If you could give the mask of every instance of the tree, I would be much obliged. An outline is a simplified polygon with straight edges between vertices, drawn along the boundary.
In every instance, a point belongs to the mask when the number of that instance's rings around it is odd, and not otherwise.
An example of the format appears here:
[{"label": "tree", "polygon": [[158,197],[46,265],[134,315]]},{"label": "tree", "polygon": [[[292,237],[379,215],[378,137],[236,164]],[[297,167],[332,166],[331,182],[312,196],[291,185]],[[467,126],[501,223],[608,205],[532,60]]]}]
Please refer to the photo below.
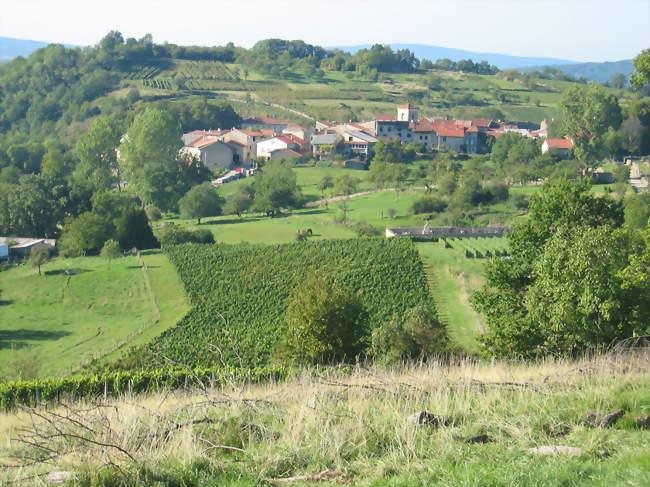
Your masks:
[{"label": "tree", "polygon": [[610,127],[618,129],[622,121],[621,109],[615,96],[606,94],[602,86],[592,82],[587,88],[573,86],[565,91],[561,103],[564,130],[567,135],[571,136],[574,142],[574,151],[578,159],[582,161],[587,167],[593,167],[604,154],[605,145],[604,141],[606,133]]},{"label": "tree", "polygon": [[625,74],[623,73],[616,73],[612,78],[610,83],[613,88],[622,89],[626,88],[627,82],[627,78]]},{"label": "tree", "polygon": [[182,146],[180,128],[176,120],[167,112],[151,108],[148,108],[136,115],[121,143],[119,165],[129,185],[145,204],[153,204],[164,210],[169,210],[174,208],[183,193],[187,190],[185,182],[179,178],[183,162],[178,154]]},{"label": "tree", "polygon": [[407,178],[408,170],[405,164],[384,162],[380,162],[373,160],[368,171],[367,180],[372,183],[378,188],[384,188],[392,186],[396,188]]},{"label": "tree", "polygon": [[344,174],[337,177],[334,183],[335,192],[341,195],[348,196],[356,191],[360,180],[348,174]]},{"label": "tree", "polygon": [[90,212],[86,212],[73,219],[66,222],[61,239],[61,247],[64,255],[79,255],[87,253],[98,253],[106,241],[112,238],[115,233],[115,227],[111,221],[104,216]]},{"label": "tree", "polygon": [[252,200],[251,193],[246,191],[239,191],[230,194],[226,197],[226,201],[224,211],[227,214],[235,214],[239,217],[250,208],[252,204]]},{"label": "tree", "polygon": [[[509,259],[493,259],[485,267],[486,284],[471,297],[475,308],[486,316],[488,331],[482,340],[486,351],[491,354],[504,356],[514,353],[530,356],[552,351],[544,345],[544,332],[542,322],[534,318],[534,301],[530,296],[533,289],[545,289],[538,282],[542,275],[541,269],[547,269],[547,264],[539,264],[543,260],[550,262],[553,258],[546,244],[560,232],[563,236],[553,244],[553,252],[559,251],[557,247],[564,245],[584,260],[576,261],[577,268],[582,269],[588,260],[587,253],[597,259],[600,251],[597,247],[605,241],[598,237],[588,251],[580,247],[582,237],[586,241],[596,234],[589,234],[586,229],[598,229],[606,227],[610,233],[623,224],[622,204],[607,197],[597,197],[590,193],[590,180],[583,179],[578,181],[557,180],[547,183],[542,190],[531,197],[529,219],[515,226],[512,233],[508,235],[510,254]],[[567,297],[576,301],[589,299],[588,294],[572,294]],[[567,289],[579,290],[572,284],[567,284]],[[569,351],[566,346],[557,351]],[[572,233],[575,228],[584,229]],[[565,259],[567,253],[561,252]],[[557,290],[563,285],[557,284]]]},{"label": "tree", "polygon": [[44,246],[38,246],[30,251],[28,262],[31,267],[38,267],[38,274],[41,275],[41,266],[47,263],[49,259],[50,252],[48,248]]},{"label": "tree", "polygon": [[286,314],[286,324],[284,328],[280,348],[281,360],[295,364],[321,364],[353,360],[361,351],[362,339],[365,334],[365,312],[360,300],[355,294],[347,290],[342,284],[332,277],[312,273],[295,289],[288,306]]},{"label": "tree", "polygon": [[650,217],[650,193],[642,193],[644,194],[633,195],[625,200],[625,222],[629,227],[641,230],[645,229],[648,225]]},{"label": "tree", "polygon": [[197,223],[200,224],[202,218],[213,216],[220,216],[223,200],[217,193],[211,183],[207,182],[193,188],[182,197],[179,202],[179,206],[181,217],[186,219],[193,218],[197,218]]},{"label": "tree", "polygon": [[377,162],[398,163],[403,162],[403,151],[401,141],[396,138],[387,141],[379,140],[374,147],[374,152],[373,163]]},{"label": "tree", "polygon": [[254,189],[255,194],[253,208],[258,211],[264,212],[269,216],[273,217],[284,208],[294,208],[299,207],[302,203],[304,198],[298,186],[295,172],[290,168],[283,165],[279,162],[273,162],[264,167],[263,171],[255,176]]},{"label": "tree", "polygon": [[110,261],[114,259],[118,258],[122,256],[122,251],[118,242],[112,239],[108,239],[104,244],[100,252],[100,256]]},{"label": "tree", "polygon": [[117,149],[120,144],[120,139],[123,134],[123,128],[121,120],[116,117],[100,116],[93,122],[88,132],[80,137],[74,150],[79,160],[74,172],[74,177],[77,182],[90,188],[92,192],[113,189],[120,181],[120,174],[117,159]]},{"label": "tree", "polygon": [[148,219],[145,210],[141,208],[130,208],[125,211],[114,220],[115,232],[115,237],[121,246],[126,249],[134,248],[141,249],[159,248],[159,244],[154,235]]},{"label": "tree", "polygon": [[535,262],[534,271],[537,278],[524,299],[527,327],[539,340],[529,353],[580,353],[590,348],[609,345],[615,341],[637,335],[647,334],[650,329],[650,288],[625,288],[621,273],[629,266],[630,257],[643,251],[636,233],[623,230],[614,230],[607,226],[562,228],[550,239],[539,259]]},{"label": "tree", "polygon": [[635,58],[633,63],[636,71],[631,77],[631,81],[634,86],[641,87],[646,83],[650,82],[650,49],[645,49]]},{"label": "tree", "polygon": [[317,189],[321,191],[321,198],[324,198],[324,191],[332,187],[333,187],[333,177],[330,175],[325,175],[319,182],[317,186]]},{"label": "tree", "polygon": [[61,181],[39,175],[23,175],[17,185],[7,185],[0,193],[0,234],[9,235],[21,235],[50,238],[59,234],[59,226],[66,212],[68,203],[67,188]]}]

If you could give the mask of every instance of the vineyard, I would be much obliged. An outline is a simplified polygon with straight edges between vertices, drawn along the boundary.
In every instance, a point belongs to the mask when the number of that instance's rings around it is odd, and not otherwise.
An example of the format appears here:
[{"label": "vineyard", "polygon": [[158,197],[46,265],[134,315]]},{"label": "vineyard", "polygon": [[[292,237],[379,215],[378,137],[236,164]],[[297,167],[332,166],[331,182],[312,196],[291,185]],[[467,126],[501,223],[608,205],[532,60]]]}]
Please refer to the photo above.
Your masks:
[{"label": "vineyard", "polygon": [[223,63],[214,61],[186,61],[179,65],[181,66],[177,73],[177,77],[185,79],[214,80],[236,80],[238,79]]},{"label": "vineyard", "polygon": [[167,254],[180,275],[193,308],[175,327],[168,330],[150,344],[151,350],[191,366],[207,366],[217,363],[247,367],[263,366],[269,362],[283,325],[287,302],[296,286],[301,283],[309,272],[324,272],[332,274],[341,285],[359,294],[369,316],[368,325],[369,329],[414,306],[424,304],[434,307],[418,252],[411,241],[398,239],[356,239],[352,240],[333,240],[269,246],[182,245],[167,249]]},{"label": "vineyard", "polygon": [[440,240],[441,244],[448,248],[458,249],[464,252],[466,258],[487,258],[495,256],[500,257],[508,255],[508,249],[507,240],[503,238],[448,238]]},{"label": "vineyard", "polygon": [[116,397],[123,394],[149,393],[182,388],[186,389],[209,385],[213,387],[234,381],[257,382],[273,379],[281,379],[288,376],[289,369],[277,366],[251,369],[217,368],[184,369],[163,367],[137,371],[123,371],[104,374],[87,375],[56,379],[35,380],[0,383],[0,410],[10,411],[20,406],[28,406],[32,407],[61,402],[61,400],[91,400],[101,397]]},{"label": "vineyard", "polygon": [[151,65],[146,65],[142,66],[138,66],[133,69],[127,78],[127,79],[136,80],[140,79],[144,80],[153,78],[155,76],[160,73],[161,69],[159,66]]}]

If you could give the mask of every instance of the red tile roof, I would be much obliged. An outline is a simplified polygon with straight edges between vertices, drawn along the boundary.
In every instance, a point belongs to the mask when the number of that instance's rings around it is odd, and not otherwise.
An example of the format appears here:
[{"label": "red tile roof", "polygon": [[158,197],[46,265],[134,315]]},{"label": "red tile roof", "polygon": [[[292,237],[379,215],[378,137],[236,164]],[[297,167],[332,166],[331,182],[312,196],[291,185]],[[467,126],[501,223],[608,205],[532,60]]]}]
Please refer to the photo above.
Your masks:
[{"label": "red tile roof", "polygon": [[418,109],[417,107],[409,104],[407,104],[399,106],[400,109]]},{"label": "red tile roof", "polygon": [[383,121],[388,122],[397,121],[396,117],[394,115],[384,114],[385,115],[381,115],[377,116],[375,120],[378,121]]},{"label": "red tile roof", "polygon": [[238,131],[243,133],[247,135],[252,137],[259,136],[264,136],[264,133],[260,131],[258,131],[247,129],[237,129]]},{"label": "red tile roof", "polygon": [[204,136],[202,137],[197,139],[186,145],[189,147],[201,149],[209,146],[219,141],[217,137],[208,137]]},{"label": "red tile roof", "polygon": [[438,136],[447,137],[454,137],[463,138],[465,132],[463,128],[442,126],[436,126],[434,129]]},{"label": "red tile roof", "polygon": [[546,138],[546,142],[549,148],[558,149],[573,149],[573,143],[570,139],[558,138],[560,139],[554,138]]},{"label": "red tile roof", "polygon": [[280,152],[285,153],[291,155],[295,157],[302,157],[302,154],[296,151],[289,149],[279,149],[275,151],[272,152],[275,153]]}]

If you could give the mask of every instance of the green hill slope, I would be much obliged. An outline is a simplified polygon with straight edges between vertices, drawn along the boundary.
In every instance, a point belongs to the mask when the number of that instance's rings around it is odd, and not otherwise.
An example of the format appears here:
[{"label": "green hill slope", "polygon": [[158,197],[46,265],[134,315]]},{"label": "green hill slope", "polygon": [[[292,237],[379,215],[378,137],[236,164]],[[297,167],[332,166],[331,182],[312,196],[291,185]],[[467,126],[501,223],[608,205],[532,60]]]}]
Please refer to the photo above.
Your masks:
[{"label": "green hill slope", "polygon": [[[135,257],[125,257],[111,262],[99,257],[84,257],[54,260],[44,266],[42,277],[28,266],[20,266],[0,273],[0,286],[2,293],[0,304],[0,378],[5,375],[11,378],[56,377],[69,375],[93,359],[118,357],[122,346],[146,343],[179,320],[188,308],[182,288],[173,268],[163,254],[155,252],[143,257],[148,267],[143,271]],[[65,275],[64,270],[72,270],[75,275]]]}]

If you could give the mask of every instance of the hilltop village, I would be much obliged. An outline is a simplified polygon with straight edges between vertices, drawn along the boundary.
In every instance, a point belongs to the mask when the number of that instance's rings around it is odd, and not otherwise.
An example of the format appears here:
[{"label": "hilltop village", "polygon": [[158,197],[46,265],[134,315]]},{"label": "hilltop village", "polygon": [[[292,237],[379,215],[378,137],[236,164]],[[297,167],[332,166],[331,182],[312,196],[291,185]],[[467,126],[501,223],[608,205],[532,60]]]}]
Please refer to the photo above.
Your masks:
[{"label": "hilltop village", "polygon": [[419,108],[409,104],[398,106],[395,115],[381,115],[372,120],[346,123],[318,120],[311,128],[269,117],[253,117],[242,120],[241,128],[209,130],[195,130],[183,135],[184,153],[195,157],[211,170],[228,170],[238,168],[237,172],[246,175],[246,171],[255,167],[255,161],[270,160],[298,161],[309,153],[317,159],[326,158],[334,152],[355,160],[350,163],[364,168],[378,142],[398,141],[402,144],[415,144],[419,152],[448,151],[470,154],[481,154],[489,152],[492,142],[503,134],[513,132],[528,137],[545,139],[542,148],[543,153],[551,151],[562,157],[569,157],[574,143],[569,139],[559,139],[547,138],[550,121],[545,120],[540,124],[526,122],[512,123],[481,118],[464,120],[439,118],[420,118]]}]

